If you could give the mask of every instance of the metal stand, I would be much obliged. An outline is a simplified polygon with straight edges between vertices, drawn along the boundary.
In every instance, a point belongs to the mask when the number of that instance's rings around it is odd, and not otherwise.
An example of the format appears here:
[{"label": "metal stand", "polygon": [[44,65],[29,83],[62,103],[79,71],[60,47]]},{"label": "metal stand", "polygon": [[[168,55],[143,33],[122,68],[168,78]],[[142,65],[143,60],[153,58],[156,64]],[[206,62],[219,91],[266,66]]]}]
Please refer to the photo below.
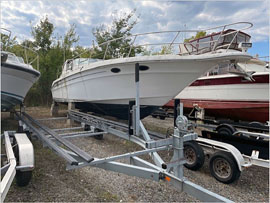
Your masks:
[{"label": "metal stand", "polygon": [[[67,128],[73,131],[70,133],[57,134],[62,129],[50,129],[24,112],[21,114],[15,113],[21,123],[26,125],[32,133],[38,137],[42,141],[44,145],[50,148],[63,158],[67,160],[67,170],[75,169],[88,166],[92,166],[102,168],[108,170],[157,181],[163,180],[171,184],[177,188],[182,192],[186,192],[202,201],[230,202],[230,200],[209,191],[201,187],[186,180],[183,176],[183,165],[185,162],[183,152],[183,142],[196,139],[198,134],[188,130],[187,118],[181,115],[177,117],[173,137],[165,139],[161,139],[160,135],[153,133],[147,131],[140,119],[139,84],[139,64],[136,64],[135,72],[136,80],[136,102],[134,107],[134,101],[129,103],[129,121],[128,125],[72,110],[68,111],[68,119],[79,122],[90,131],[73,132],[75,128]],[[123,154],[104,158],[92,158],[92,156],[70,143],[67,138],[86,136],[95,136],[108,133],[133,142],[145,148],[142,150]],[[173,155],[170,163],[165,163],[157,152],[163,150],[173,149]],[[138,155],[149,154],[153,160],[155,164],[153,164],[138,157]],[[124,158],[129,158],[130,164],[119,163],[115,161]],[[56,120],[57,118],[46,119],[49,120]],[[158,138],[161,140],[155,140],[152,138]],[[58,118],[62,120],[67,118]]]}]

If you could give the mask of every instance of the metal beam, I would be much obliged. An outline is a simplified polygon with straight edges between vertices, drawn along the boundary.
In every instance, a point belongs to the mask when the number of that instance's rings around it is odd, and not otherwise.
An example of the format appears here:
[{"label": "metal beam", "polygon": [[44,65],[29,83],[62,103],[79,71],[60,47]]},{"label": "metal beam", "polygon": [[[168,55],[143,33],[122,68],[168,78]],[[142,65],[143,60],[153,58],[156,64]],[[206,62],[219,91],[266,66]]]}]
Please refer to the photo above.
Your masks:
[{"label": "metal beam", "polygon": [[1,185],[1,202],[4,202],[4,200],[10,187],[13,180],[15,176],[16,172],[16,160],[15,156],[13,152],[12,146],[10,141],[9,136],[7,131],[5,131],[4,134],[5,140],[5,144],[7,156],[8,160],[10,164],[7,171],[3,177],[2,176]]},{"label": "metal beam", "polygon": [[226,202],[231,203],[232,201],[224,197],[210,191],[204,188],[189,181],[184,179],[182,180],[169,173],[164,173],[166,182],[172,185],[178,189],[182,192],[185,192],[190,195],[203,202]]},{"label": "metal beam", "polygon": [[26,123],[29,128],[37,135],[42,142],[45,142],[47,146],[53,150],[62,157],[69,163],[72,165],[78,165],[78,161],[71,156],[65,152],[56,144],[44,135],[41,131],[34,127],[31,123],[26,121],[26,120],[16,113],[16,116],[25,123]]},{"label": "metal beam", "polygon": [[39,122],[35,120],[27,114],[25,112],[21,113],[26,117],[32,122],[45,131],[49,134],[51,135],[58,141],[67,147],[72,151],[74,152],[84,159],[85,161],[90,162],[94,160],[94,158],[84,151],[70,142],[58,135],[57,133],[45,126],[40,124]]},{"label": "metal beam", "polygon": [[157,181],[161,180],[160,179],[161,175],[160,171],[146,168],[135,166],[130,165],[122,163],[116,162],[108,162],[95,166],[103,169],[117,172],[126,174],[127,175],[139,177]]},{"label": "metal beam", "polygon": [[194,197],[203,202],[224,202],[231,203],[234,202],[226,198],[208,190],[204,188],[189,181],[185,180],[183,183],[183,191]]},{"label": "metal beam", "polygon": [[83,167],[88,166],[97,166],[97,168],[99,164],[101,164],[117,160],[125,158],[133,157],[138,156],[145,154],[147,154],[151,152],[164,150],[168,148],[166,146],[162,146],[164,147],[161,147],[153,149],[148,149],[132,152],[118,155],[104,158],[100,159],[95,158],[95,160],[89,163],[83,163],[78,166],[69,166],[67,169],[69,170]]}]

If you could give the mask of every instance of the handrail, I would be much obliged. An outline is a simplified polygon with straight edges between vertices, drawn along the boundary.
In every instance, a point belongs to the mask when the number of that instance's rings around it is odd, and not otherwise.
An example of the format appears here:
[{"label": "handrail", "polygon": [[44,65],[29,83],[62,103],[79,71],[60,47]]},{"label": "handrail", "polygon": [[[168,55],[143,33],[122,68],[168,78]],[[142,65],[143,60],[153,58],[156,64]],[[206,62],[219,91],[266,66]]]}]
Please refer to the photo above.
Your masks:
[{"label": "handrail", "polygon": [[[109,40],[98,45],[98,47],[106,46],[104,54],[102,58],[105,60],[110,44],[118,40],[127,39],[131,39],[132,43],[128,45],[129,49],[128,53],[125,57],[130,57],[131,52],[133,48],[149,46],[169,45],[170,48],[174,45],[184,45],[185,52],[179,53],[181,55],[186,54],[190,55],[191,54],[201,54],[202,49],[209,48],[209,47],[204,47],[200,49],[199,45],[205,44],[209,44],[210,49],[208,52],[215,52],[218,48],[227,47],[226,52],[231,46],[231,45],[238,34],[240,32],[247,29],[252,28],[253,24],[249,22],[235,22],[237,23],[232,23],[220,26],[217,26],[212,28],[192,30],[183,30],[165,31],[147,32],[128,35]],[[213,32],[218,34],[218,38],[210,40],[206,42],[193,42],[195,41],[187,42],[176,42],[176,41],[180,34],[185,33],[193,33],[210,31],[214,31],[221,28],[222,32]],[[135,45],[135,41],[141,36],[163,34],[165,33],[169,34],[173,33],[177,33],[170,42],[155,43],[151,43],[139,44]],[[218,45],[220,38],[230,35],[235,34],[233,38],[230,43],[219,46]],[[70,59],[73,60],[79,58],[83,54],[89,51],[87,50]],[[231,28],[237,25],[242,27],[234,30]],[[188,46],[196,48],[196,50],[188,50]],[[230,32],[224,33],[226,29],[232,29]],[[90,48],[90,51],[96,46],[92,45]]]}]

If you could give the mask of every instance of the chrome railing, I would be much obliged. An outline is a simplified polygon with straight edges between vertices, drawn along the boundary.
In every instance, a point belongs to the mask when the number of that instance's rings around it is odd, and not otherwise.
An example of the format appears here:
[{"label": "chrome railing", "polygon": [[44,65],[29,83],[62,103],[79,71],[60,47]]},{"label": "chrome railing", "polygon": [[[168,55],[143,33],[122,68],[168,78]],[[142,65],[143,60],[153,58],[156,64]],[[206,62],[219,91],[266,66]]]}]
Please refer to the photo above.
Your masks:
[{"label": "chrome railing", "polygon": [[[103,43],[96,45],[98,46],[93,46],[89,49],[72,58],[73,60],[80,57],[84,53],[90,52],[90,59],[91,57],[91,52],[97,47],[101,48],[101,47],[105,46],[105,51],[102,58],[105,60],[107,55],[108,49],[112,42],[116,42],[117,40],[130,39],[131,43],[128,46],[129,50],[125,55],[121,55],[118,57],[130,57],[132,49],[140,47],[161,46],[168,46],[169,49],[176,45],[177,45],[181,52],[176,54],[181,55],[188,55],[201,54],[207,52],[213,53],[218,49],[225,49],[225,51],[228,51],[239,33],[252,27],[254,25],[249,22],[236,22],[238,23],[233,23],[215,27],[205,29],[191,30],[164,31],[154,32],[149,32],[130,35],[112,39]],[[197,40],[192,40],[188,42],[176,42],[180,38],[180,34],[185,33],[194,33],[195,35],[199,32],[214,33],[217,37],[217,39],[212,39],[208,41],[204,42],[200,42],[196,39]],[[146,37],[152,35],[161,35],[164,34],[174,34],[171,41],[166,42],[150,43],[142,43],[137,39],[140,37]],[[228,35],[232,35],[232,40],[225,44],[219,45],[219,40],[223,37],[230,36]],[[199,49],[200,45],[204,44],[209,45],[209,47],[205,47],[202,49],[208,48],[207,50],[203,50]],[[193,49],[195,50],[189,51],[188,47]],[[186,50],[181,50],[181,47],[185,49]],[[231,31],[227,32],[229,28]],[[139,41],[138,45],[135,43]],[[79,62],[78,66],[81,64]],[[207,38],[207,35],[204,37]]]}]

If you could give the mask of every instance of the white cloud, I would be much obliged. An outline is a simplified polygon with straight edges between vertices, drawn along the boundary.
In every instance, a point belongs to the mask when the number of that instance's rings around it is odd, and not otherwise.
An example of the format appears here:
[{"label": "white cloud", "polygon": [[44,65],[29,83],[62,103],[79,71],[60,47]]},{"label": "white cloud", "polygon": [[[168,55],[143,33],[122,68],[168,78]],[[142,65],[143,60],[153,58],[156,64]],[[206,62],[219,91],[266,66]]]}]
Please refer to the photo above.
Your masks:
[{"label": "white cloud", "polygon": [[[77,27],[77,32],[80,36],[80,40],[79,44],[84,45],[89,44],[93,40],[92,31],[93,28],[102,24],[109,26],[111,24],[113,17],[117,17],[115,11],[117,10],[121,13],[128,13],[136,8],[136,14],[141,16],[132,33],[183,29],[185,24],[187,29],[194,29],[210,27],[240,21],[251,21],[255,26],[247,32],[252,35],[252,41],[264,41],[269,40],[269,4],[267,0],[263,1],[221,1],[192,2],[184,1],[170,1],[166,2],[162,1],[103,0],[89,0],[81,1],[67,0],[21,1],[10,1],[1,1],[1,26],[12,30],[14,34],[20,38],[30,38],[30,20],[34,26],[38,24],[41,18],[47,15],[56,28],[55,33],[62,35],[67,31],[70,25],[74,23]],[[153,40],[164,40],[164,38],[152,38],[143,39],[153,43]],[[189,33],[184,35],[189,38]]]}]

